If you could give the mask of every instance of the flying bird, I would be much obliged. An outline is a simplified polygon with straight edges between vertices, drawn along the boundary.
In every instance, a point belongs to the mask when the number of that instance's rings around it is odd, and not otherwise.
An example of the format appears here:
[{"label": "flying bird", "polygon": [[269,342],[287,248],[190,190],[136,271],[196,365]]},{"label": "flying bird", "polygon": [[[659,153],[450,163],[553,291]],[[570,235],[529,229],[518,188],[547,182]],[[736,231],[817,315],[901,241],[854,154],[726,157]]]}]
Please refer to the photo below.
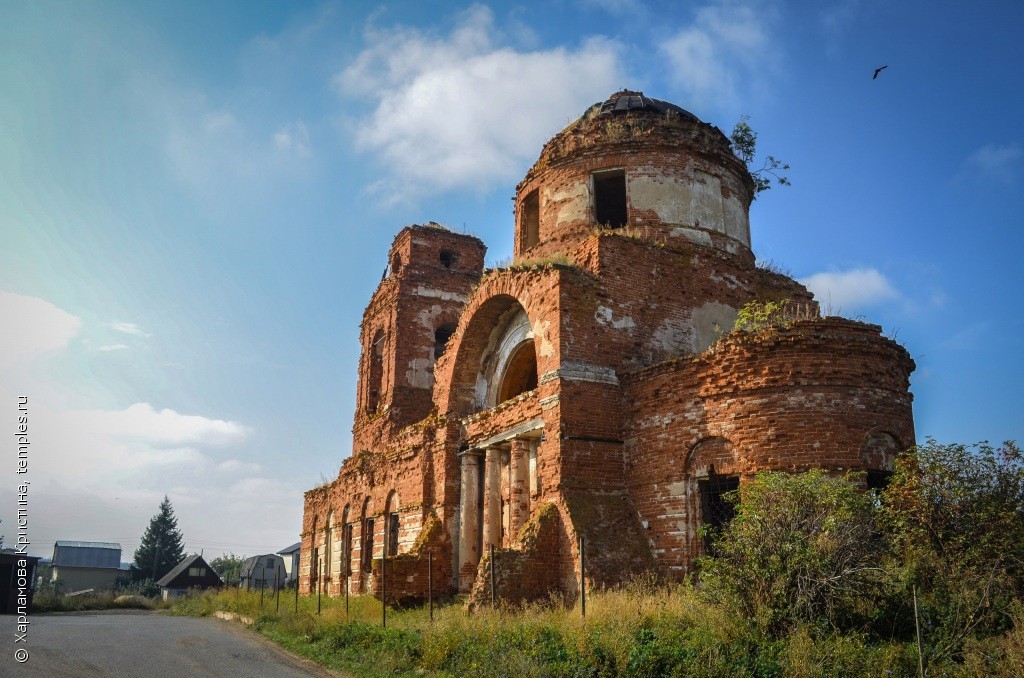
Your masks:
[{"label": "flying bird", "polygon": [[872,79],[876,79],[881,72],[889,66],[885,65],[883,66],[875,69]]}]

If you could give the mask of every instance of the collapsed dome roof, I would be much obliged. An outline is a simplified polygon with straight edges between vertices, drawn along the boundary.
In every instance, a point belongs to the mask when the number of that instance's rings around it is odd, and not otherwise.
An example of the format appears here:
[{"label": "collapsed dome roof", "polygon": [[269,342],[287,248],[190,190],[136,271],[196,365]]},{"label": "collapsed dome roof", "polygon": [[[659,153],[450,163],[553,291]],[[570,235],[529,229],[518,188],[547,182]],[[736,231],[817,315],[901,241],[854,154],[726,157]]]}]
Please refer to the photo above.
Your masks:
[{"label": "collapsed dome roof", "polygon": [[638,111],[647,111],[659,114],[674,114],[684,119],[699,122],[699,118],[690,112],[675,104],[665,101],[647,97],[641,92],[637,92],[624,89],[611,95],[606,101],[596,103],[585,111],[585,117],[606,116]]}]

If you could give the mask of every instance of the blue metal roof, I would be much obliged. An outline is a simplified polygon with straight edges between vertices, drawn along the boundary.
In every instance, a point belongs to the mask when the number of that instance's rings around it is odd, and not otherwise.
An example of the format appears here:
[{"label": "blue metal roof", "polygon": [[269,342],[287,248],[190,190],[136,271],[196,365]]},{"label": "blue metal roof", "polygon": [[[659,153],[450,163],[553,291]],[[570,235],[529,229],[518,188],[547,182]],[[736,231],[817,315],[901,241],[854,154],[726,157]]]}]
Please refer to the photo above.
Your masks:
[{"label": "blue metal roof", "polygon": [[121,563],[121,545],[116,543],[69,541],[56,541],[54,550],[53,567],[82,567],[119,569]]},{"label": "blue metal roof", "polygon": [[60,547],[85,548],[94,548],[115,549],[120,551],[122,547],[119,543],[82,541],[72,541],[60,540],[55,542],[55,546]]}]

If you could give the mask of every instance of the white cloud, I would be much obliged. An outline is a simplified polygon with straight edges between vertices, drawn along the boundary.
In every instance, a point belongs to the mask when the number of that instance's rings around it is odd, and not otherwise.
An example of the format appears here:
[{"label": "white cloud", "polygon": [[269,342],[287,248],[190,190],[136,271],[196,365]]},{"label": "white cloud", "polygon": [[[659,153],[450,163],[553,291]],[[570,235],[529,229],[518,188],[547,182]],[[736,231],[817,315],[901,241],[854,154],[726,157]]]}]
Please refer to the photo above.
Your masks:
[{"label": "white cloud", "polygon": [[236,459],[228,459],[217,465],[217,470],[225,473],[236,474],[252,474],[262,472],[262,466],[257,463],[246,462]]},{"label": "white cloud", "polygon": [[306,156],[310,154],[310,141],[308,131],[304,123],[301,121],[284,126],[273,135],[273,145],[279,150],[285,152],[291,152],[301,156]]},{"label": "white cloud", "polygon": [[27,356],[33,356],[64,348],[79,332],[82,323],[78,318],[44,300],[38,298],[0,291],[0,315],[5,319],[0,325],[0,372]]},{"label": "white cloud", "polygon": [[96,350],[103,352],[107,352],[123,350],[130,348],[128,345],[117,343],[119,344],[102,345],[98,346]]},{"label": "white cloud", "polygon": [[109,326],[116,331],[142,338],[147,338],[152,336],[151,334],[144,331],[136,324],[132,323],[118,322],[114,322]]},{"label": "white cloud", "polygon": [[901,296],[887,278],[874,268],[860,268],[841,272],[826,272],[816,273],[800,280],[814,295],[815,299],[823,306],[823,311],[850,312],[897,299]]},{"label": "white cloud", "polygon": [[582,0],[583,5],[595,7],[616,15],[646,15],[646,8],[640,0]]},{"label": "white cloud", "polygon": [[618,43],[593,37],[575,49],[521,51],[502,45],[490,9],[477,5],[466,11],[448,36],[436,37],[411,28],[367,29],[368,46],[353,63],[334,78],[335,88],[345,97],[374,103],[373,109],[353,123],[359,149],[376,152],[391,175],[379,185],[394,200],[409,199],[426,192],[443,191],[459,187],[486,188],[499,181],[512,181],[549,137],[594,102],[617,90],[623,81]]},{"label": "white cloud", "polygon": [[959,177],[964,178],[972,178],[989,181],[997,181],[1003,183],[1009,183],[1013,180],[1012,168],[1022,156],[1022,150],[1019,144],[1015,142],[1006,144],[989,144],[980,148],[965,159]]},{"label": "white cloud", "polygon": [[768,2],[720,0],[696,10],[694,22],[660,43],[659,49],[667,61],[670,76],[685,95],[687,103],[698,109],[735,106],[741,99],[749,101],[751,94],[742,90],[758,90],[766,75],[771,75],[777,68],[777,49],[771,31],[775,23],[776,12]]},{"label": "white cloud", "polygon": [[244,440],[249,432],[247,428],[235,422],[209,418],[197,415],[186,415],[167,408],[157,411],[149,403],[136,403],[123,410],[107,411],[86,411],[71,413],[72,417],[82,424],[82,428],[87,429],[95,433],[116,438],[136,438],[157,446],[194,444],[207,445],[225,445],[236,444]]}]

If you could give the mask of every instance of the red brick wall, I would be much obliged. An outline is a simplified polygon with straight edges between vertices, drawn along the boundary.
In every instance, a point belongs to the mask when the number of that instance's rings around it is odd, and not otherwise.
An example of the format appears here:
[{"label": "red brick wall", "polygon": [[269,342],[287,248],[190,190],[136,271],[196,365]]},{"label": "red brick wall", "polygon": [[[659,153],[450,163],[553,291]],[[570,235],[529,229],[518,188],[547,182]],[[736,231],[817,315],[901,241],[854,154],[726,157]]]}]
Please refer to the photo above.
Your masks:
[{"label": "red brick wall", "polygon": [[[862,469],[881,462],[866,449],[873,434],[882,430],[894,436],[902,450],[914,443],[911,397],[907,389],[913,361],[902,347],[882,337],[877,326],[837,319],[797,322],[790,327],[753,335],[732,335],[709,352],[692,358],[673,361],[628,375],[625,381],[629,424],[626,449],[626,485],[653,541],[658,562],[676,572],[687,571],[699,548],[695,474],[704,473],[712,463],[716,473],[749,476],[761,470],[801,470],[820,466],[837,470]],[[710,438],[724,439],[735,455],[722,454],[725,447],[717,445],[710,451],[696,445]]]}]

